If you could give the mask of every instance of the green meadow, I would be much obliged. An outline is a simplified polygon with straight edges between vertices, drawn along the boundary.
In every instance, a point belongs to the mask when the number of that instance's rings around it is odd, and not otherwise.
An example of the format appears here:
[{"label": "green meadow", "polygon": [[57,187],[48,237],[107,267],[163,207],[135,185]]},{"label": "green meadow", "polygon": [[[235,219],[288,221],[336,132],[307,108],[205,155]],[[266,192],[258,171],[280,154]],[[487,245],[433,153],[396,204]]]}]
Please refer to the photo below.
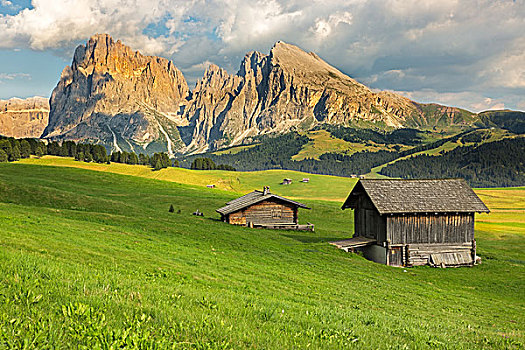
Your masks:
[{"label": "green meadow", "polygon": [[[275,170],[244,172],[236,172],[217,170],[202,170],[196,171],[183,168],[172,167],[154,171],[149,166],[132,165],[116,163],[106,164],[79,162],[67,157],[45,156],[39,159],[35,158],[22,159],[19,163],[63,167],[72,167],[132,176],[175,182],[182,184],[204,187],[208,185],[215,185],[216,189],[241,193],[252,191],[256,189],[262,190],[263,185],[270,186],[272,192],[277,194],[294,198],[304,198],[343,202],[357,180],[356,179],[333,176],[301,173],[296,171],[282,170]],[[279,185],[285,177],[293,180],[293,185]],[[311,181],[307,184],[299,182],[306,177]]]},{"label": "green meadow", "polygon": [[[326,242],[351,236],[353,232],[352,211],[340,211],[341,202],[356,181],[352,179],[278,171],[245,173],[167,169],[156,172],[141,166],[87,164],[53,157],[0,164],[0,349],[50,349],[61,348],[102,349],[245,349],[472,349],[476,348],[521,349],[525,348],[525,188],[476,190],[493,212],[488,215],[479,215],[476,229],[478,252],[484,262],[475,268],[439,269],[425,267],[405,269],[383,266],[337,249]],[[299,212],[300,223],[315,222],[316,232],[278,231],[231,226],[220,221],[215,209],[241,194],[268,184],[274,192],[299,199],[313,209]],[[295,180],[291,186],[277,185],[285,176]],[[203,218],[190,215],[197,209],[205,213]],[[309,185],[296,181],[309,176]],[[206,189],[205,184],[216,184],[218,189]],[[171,203],[176,211],[167,212]]]}]

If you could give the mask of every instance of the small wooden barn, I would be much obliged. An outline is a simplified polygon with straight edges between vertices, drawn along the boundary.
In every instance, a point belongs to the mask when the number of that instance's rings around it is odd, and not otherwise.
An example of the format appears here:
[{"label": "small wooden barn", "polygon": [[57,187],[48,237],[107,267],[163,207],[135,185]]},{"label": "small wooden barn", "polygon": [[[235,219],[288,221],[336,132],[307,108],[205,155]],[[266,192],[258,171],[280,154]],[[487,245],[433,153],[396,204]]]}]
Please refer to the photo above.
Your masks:
[{"label": "small wooden barn", "polygon": [[216,210],[221,216],[222,221],[232,224],[253,227],[261,227],[279,229],[313,230],[313,225],[298,225],[298,208],[310,209],[304,204],[270,193],[269,188],[265,187],[263,191],[256,190],[241,197],[228,202],[225,206]]},{"label": "small wooden barn", "polygon": [[354,238],[331,243],[346,251],[361,250],[366,258],[381,263],[393,266],[406,266],[427,265],[444,267],[449,266],[473,266],[476,258],[476,243],[474,237],[474,213],[486,213],[490,211],[463,179],[398,180],[360,179],[352,190],[342,207],[343,210],[349,208],[354,209]]}]

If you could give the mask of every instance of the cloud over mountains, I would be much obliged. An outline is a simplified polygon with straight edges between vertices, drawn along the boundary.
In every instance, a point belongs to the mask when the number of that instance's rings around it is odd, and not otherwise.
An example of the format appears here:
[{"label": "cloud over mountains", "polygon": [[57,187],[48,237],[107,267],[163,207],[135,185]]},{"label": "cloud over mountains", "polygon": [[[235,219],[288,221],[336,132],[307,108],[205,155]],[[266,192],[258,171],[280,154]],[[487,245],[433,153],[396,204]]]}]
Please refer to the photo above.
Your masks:
[{"label": "cloud over mountains", "polygon": [[3,4],[0,20],[0,47],[4,49],[15,48],[29,48],[33,50],[50,50],[69,57],[74,47],[95,33],[108,33],[144,53],[164,56],[173,59],[191,81],[200,78],[206,62],[213,62],[235,73],[239,60],[247,51],[256,50],[265,52],[278,40],[291,42],[316,53],[340,69],[374,88],[396,90],[424,102],[432,101],[462,106],[474,110],[505,107],[523,109],[525,104],[525,5],[523,1],[492,0],[466,1],[443,0],[439,1],[418,0],[281,1],[273,0],[254,1],[158,0],[33,0],[30,6],[9,12]]}]

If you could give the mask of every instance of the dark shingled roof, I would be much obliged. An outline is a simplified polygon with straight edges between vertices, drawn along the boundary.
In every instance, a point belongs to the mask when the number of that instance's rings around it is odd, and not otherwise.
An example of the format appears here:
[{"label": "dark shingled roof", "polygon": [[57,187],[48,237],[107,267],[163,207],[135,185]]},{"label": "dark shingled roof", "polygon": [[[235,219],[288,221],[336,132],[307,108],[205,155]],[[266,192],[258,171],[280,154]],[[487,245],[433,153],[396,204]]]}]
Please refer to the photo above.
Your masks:
[{"label": "dark shingled roof", "polygon": [[410,180],[360,179],[352,190],[341,209],[355,208],[358,196],[365,191],[380,214],[407,213],[442,212],[489,212],[489,210],[469,186],[464,179],[444,179]]},{"label": "dark shingled roof", "polygon": [[216,210],[219,214],[226,215],[232,213],[249,206],[268,199],[273,198],[286,202],[287,202],[302,208],[309,209],[306,205],[271,193],[264,194],[262,191],[257,191],[257,190],[243,196],[233,200],[226,203],[227,205],[223,207]]}]

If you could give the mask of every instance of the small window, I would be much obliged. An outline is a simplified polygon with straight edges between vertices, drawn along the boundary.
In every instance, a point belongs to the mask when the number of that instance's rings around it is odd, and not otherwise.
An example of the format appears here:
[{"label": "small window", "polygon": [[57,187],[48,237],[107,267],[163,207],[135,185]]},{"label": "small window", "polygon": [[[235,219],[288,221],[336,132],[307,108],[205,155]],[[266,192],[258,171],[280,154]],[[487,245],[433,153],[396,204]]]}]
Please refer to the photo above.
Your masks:
[{"label": "small window", "polygon": [[280,208],[276,209],[272,209],[271,214],[272,212],[272,218],[281,218],[282,216],[282,209]]}]

